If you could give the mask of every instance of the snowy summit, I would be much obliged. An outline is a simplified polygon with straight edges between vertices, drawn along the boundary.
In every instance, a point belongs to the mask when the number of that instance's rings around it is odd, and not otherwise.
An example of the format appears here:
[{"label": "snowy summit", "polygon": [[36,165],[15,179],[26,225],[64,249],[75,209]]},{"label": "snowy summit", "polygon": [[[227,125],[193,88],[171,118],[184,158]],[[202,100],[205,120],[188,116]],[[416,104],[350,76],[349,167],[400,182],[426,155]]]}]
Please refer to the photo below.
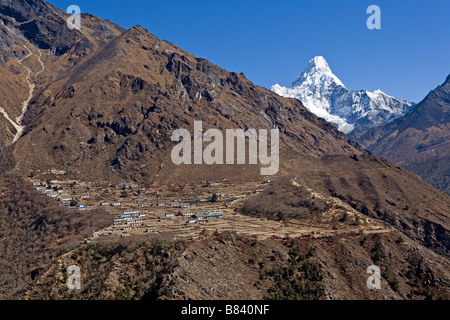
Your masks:
[{"label": "snowy summit", "polygon": [[349,133],[357,127],[362,125],[373,126],[384,124],[404,115],[414,103],[395,98],[387,95],[380,90],[373,92],[363,90],[357,91],[353,91],[345,87],[338,77],[334,75],[324,57],[318,56],[310,60],[308,64],[299,77],[294,80],[291,88],[283,87],[277,84],[273,85],[271,90],[279,95],[290,98],[295,98],[301,101],[308,110],[321,117],[333,124],[341,131],[345,133]]}]

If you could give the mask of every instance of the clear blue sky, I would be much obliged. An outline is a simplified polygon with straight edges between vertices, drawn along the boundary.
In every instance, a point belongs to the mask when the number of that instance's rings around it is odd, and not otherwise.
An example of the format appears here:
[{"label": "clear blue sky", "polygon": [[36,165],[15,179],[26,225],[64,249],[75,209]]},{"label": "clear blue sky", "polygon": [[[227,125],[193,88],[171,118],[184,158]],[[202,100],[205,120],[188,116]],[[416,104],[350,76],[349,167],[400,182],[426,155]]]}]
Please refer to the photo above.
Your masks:
[{"label": "clear blue sky", "polygon": [[[139,24],[161,39],[167,40],[200,57],[205,58],[229,71],[242,72],[255,83],[268,88],[274,83],[289,86],[294,78],[299,75],[310,59],[317,55],[324,55],[333,71],[347,87],[353,90],[366,89],[372,91],[378,89],[396,97],[418,102],[431,90],[443,83],[450,71],[450,0],[288,0],[284,1],[264,0],[129,0],[125,1],[111,0],[49,0],[52,4],[64,10],[71,4],[79,5],[81,10],[115,22],[125,28]],[[373,3],[381,8],[381,30],[369,30],[366,26],[366,8]]]}]

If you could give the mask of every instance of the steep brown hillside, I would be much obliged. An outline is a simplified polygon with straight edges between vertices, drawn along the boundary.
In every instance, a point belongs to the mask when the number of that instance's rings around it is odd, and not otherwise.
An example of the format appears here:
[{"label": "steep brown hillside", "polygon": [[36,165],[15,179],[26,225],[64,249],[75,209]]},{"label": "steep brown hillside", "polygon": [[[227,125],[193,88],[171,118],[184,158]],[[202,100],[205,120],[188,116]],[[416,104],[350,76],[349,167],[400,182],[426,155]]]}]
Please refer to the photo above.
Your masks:
[{"label": "steep brown hillside", "polygon": [[[263,88],[253,85],[243,74],[230,73],[167,42],[161,41],[138,25],[110,42],[67,75],[52,83],[33,100],[24,122],[27,126],[25,134],[15,146],[14,154],[18,171],[25,172],[50,169],[56,167],[70,171],[73,176],[100,179],[116,179],[125,177],[139,180],[150,179],[162,171],[171,176],[180,167],[174,168],[170,156],[171,149],[176,144],[170,141],[170,135],[175,129],[186,128],[192,132],[194,120],[202,120],[204,129],[249,128],[266,129],[279,128],[283,150],[292,151],[314,157],[329,153],[352,154],[365,152],[357,145],[352,143],[332,126],[310,113],[296,100],[282,98]],[[36,155],[32,160],[29,153]]]},{"label": "steep brown hillside", "polygon": [[45,50],[49,55],[60,56],[65,54],[74,55],[74,54],[83,55],[93,52],[98,48],[111,40],[124,31],[124,29],[110,21],[104,20],[89,14],[82,14],[81,18],[82,22],[82,26],[81,30],[70,30],[66,25],[66,20],[70,15],[42,0],[17,0],[13,1],[5,0],[0,0],[0,19],[2,27],[2,36],[0,41],[8,48],[2,51],[3,60],[14,58],[20,58],[22,55],[18,52],[14,52],[15,42],[20,38],[40,49]]},{"label": "steep brown hillside", "polygon": [[59,207],[56,201],[37,192],[30,183],[17,176],[8,175],[0,179],[0,299],[21,299],[27,290],[31,288],[40,277],[60,255],[75,248],[86,238],[91,237],[93,232],[112,224],[113,218],[102,209],[93,210],[82,213]]},{"label": "steep brown hillside", "polygon": [[[448,260],[417,244],[396,231],[390,233],[369,235],[331,237],[320,239],[273,239],[258,240],[231,232],[211,234],[205,234],[203,239],[187,242],[159,241],[139,239],[129,239],[121,242],[100,240],[85,244],[58,259],[47,272],[38,279],[35,286],[25,294],[27,299],[154,299],[209,300],[304,299],[308,300],[329,299],[366,299],[375,300],[388,299],[448,299],[450,293]],[[66,287],[67,267],[74,264],[79,265],[82,271],[81,290],[69,291]],[[369,276],[365,271],[373,263],[381,268],[381,289],[374,291],[368,289],[366,283]]]},{"label": "steep brown hillside", "polygon": [[291,174],[295,174],[300,185],[306,186],[317,192],[326,196],[331,196],[341,199],[363,214],[372,217],[385,221],[411,238],[417,240],[434,251],[448,256],[450,245],[450,232],[449,228],[450,220],[450,197],[444,193],[423,182],[420,178],[397,165],[377,156],[350,156],[331,155],[317,159],[303,158],[299,161],[291,161]]},{"label": "steep brown hillside", "polygon": [[124,29],[109,21],[103,20],[91,15],[82,14],[82,30],[69,30],[66,25],[66,20],[69,15],[64,12],[41,0],[22,0],[12,1],[0,0],[0,128],[0,141],[7,145],[18,139],[22,130],[21,119],[18,119],[28,107],[37,91],[44,90],[47,85],[66,73],[68,70],[108,42],[122,33]]},{"label": "steep brown hillside", "polygon": [[450,194],[450,75],[443,84],[430,92],[424,100],[405,116],[383,126],[375,127],[362,134],[356,130],[350,136],[375,153],[399,164],[422,177],[425,181]]},{"label": "steep brown hillside", "polygon": [[[386,234],[328,238],[320,240],[269,239],[260,241],[232,234],[220,234],[212,235],[187,247],[178,261],[173,273],[166,276],[165,282],[168,288],[160,291],[165,299],[300,299],[310,300],[314,299],[365,299],[369,300],[388,299],[447,299],[450,292],[448,280],[448,261],[421,247],[415,247],[414,242],[404,239],[400,233],[393,232]],[[381,290],[373,291],[367,289],[367,267],[374,264],[380,266],[382,273]],[[432,259],[436,264],[428,263],[427,259]]]}]

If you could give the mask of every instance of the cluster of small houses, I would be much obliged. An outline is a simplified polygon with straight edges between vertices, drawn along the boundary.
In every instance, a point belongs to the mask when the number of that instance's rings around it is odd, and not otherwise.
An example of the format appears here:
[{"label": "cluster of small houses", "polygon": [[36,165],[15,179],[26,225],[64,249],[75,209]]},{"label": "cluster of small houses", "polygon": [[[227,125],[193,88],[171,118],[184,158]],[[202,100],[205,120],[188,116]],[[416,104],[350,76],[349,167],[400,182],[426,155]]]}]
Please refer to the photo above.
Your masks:
[{"label": "cluster of small houses", "polygon": [[[67,192],[66,192],[58,186],[58,180],[51,180],[48,186],[43,186],[42,183],[34,181],[33,184],[36,188],[36,190],[41,192],[41,193],[45,194],[51,198],[57,199],[61,201],[61,206],[65,206],[69,207],[74,198],[69,196]],[[76,209],[83,211],[87,209],[86,205],[81,204],[76,206]],[[89,195],[82,195],[81,198],[83,200],[89,198]],[[86,183],[80,180],[79,184],[84,184]]]},{"label": "cluster of small houses", "polygon": [[[124,211],[121,215],[114,218],[114,225],[118,226],[119,225],[123,227],[121,229],[125,231],[130,230],[134,227],[138,227],[143,225],[143,219],[146,215],[144,213],[140,213],[137,209],[132,211]],[[186,224],[201,223],[206,222],[210,219],[223,219],[224,215],[221,210],[214,210],[210,211],[206,210],[201,210],[194,212],[186,212],[181,215],[189,218]],[[160,217],[158,221],[163,222],[176,216],[171,212],[167,212],[164,217]]]},{"label": "cluster of small houses", "polygon": [[[209,219],[223,219],[224,215],[221,210],[214,210],[210,211],[206,210],[198,210],[200,211],[182,213],[182,216],[187,217],[189,218],[186,224],[201,223],[208,222]],[[175,217],[174,213],[168,212],[170,213],[166,213],[164,217],[160,217],[159,220],[161,222],[167,221],[169,219]]]},{"label": "cluster of small houses", "polygon": [[103,206],[109,206],[107,205],[116,206],[121,206],[121,202],[117,201],[115,201],[111,202],[111,204],[107,201],[104,201],[100,202],[100,205]]},{"label": "cluster of small houses", "polygon": [[132,211],[127,211],[123,212],[120,216],[114,218],[114,225],[126,225],[121,229],[124,230],[131,230],[132,228],[133,227],[138,226],[142,226],[143,222],[143,218],[146,216],[144,213],[140,213],[137,209]]},{"label": "cluster of small houses", "polygon": [[[58,180],[51,180],[49,184],[32,181],[37,190],[52,198],[58,199],[61,203],[60,206],[69,206],[73,205],[73,198],[71,197],[58,186]],[[120,216],[114,218],[114,225],[121,225],[123,231],[130,230],[134,227],[143,225],[143,219],[146,215],[136,210],[123,212]],[[182,217],[187,217],[186,225],[198,223],[205,223],[212,219],[223,219],[224,215],[221,210],[213,210],[211,211],[205,210],[194,211],[181,213]],[[167,206],[174,208],[188,208],[192,205],[201,206],[203,201],[204,202],[209,200],[195,199],[191,199],[183,201],[176,199]],[[148,198],[143,197],[139,197],[134,200],[143,207],[154,207]],[[121,202],[117,201],[110,202],[108,201],[101,201],[100,206],[121,206]],[[164,217],[160,217],[158,221],[163,222],[174,217],[175,213],[167,212]],[[144,192],[145,194],[156,198],[159,193],[157,190],[149,190]],[[226,202],[226,206],[235,200],[247,197],[247,194],[234,197]],[[133,188],[137,186],[127,183],[121,183],[119,187],[126,188]],[[85,205],[81,204],[77,205],[72,208],[82,211],[87,209]],[[156,203],[156,207],[166,207],[166,202],[160,202]],[[103,233],[104,236],[113,235],[116,233],[112,231]],[[212,186],[219,185],[213,181],[205,184]],[[81,195],[81,199],[88,199],[90,195]],[[77,184],[81,185],[87,183],[79,180]],[[270,180],[264,180],[262,184],[270,183]],[[220,192],[216,192],[216,195],[220,196]],[[148,200],[144,204],[143,200]]]},{"label": "cluster of small houses", "polygon": [[[199,199],[193,199],[191,200],[187,200],[183,203],[178,200],[175,201],[170,203],[170,207],[177,208],[187,208],[191,206],[191,204],[195,204],[198,206],[200,206],[203,200]],[[157,204],[158,207],[162,207],[167,205],[163,202],[161,202]]]},{"label": "cluster of small houses", "polygon": [[[202,203],[203,202],[207,200],[198,199],[194,199],[188,200],[182,203],[180,199],[174,201],[169,204],[166,204],[166,202],[158,202],[154,204],[147,198],[143,197],[137,197],[135,200],[137,204],[138,204],[142,207],[154,207],[152,206],[162,207],[169,206],[173,208],[187,208],[195,204],[200,207]],[[146,191],[146,194],[156,194],[159,192],[157,191]],[[102,202],[101,205],[108,205],[108,202]],[[146,200],[146,202],[143,201]],[[157,197],[152,197],[155,198]]]}]

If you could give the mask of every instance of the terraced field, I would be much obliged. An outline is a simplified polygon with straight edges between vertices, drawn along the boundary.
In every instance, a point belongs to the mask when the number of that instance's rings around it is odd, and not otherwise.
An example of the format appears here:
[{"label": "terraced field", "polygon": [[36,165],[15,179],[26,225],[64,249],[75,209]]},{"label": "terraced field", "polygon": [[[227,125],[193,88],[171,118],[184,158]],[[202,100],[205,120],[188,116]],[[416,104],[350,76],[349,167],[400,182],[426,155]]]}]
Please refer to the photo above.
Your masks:
[{"label": "terraced field", "polygon": [[[147,189],[137,185],[123,183],[119,185],[102,185],[98,183],[67,180],[59,181],[46,181],[32,180],[33,184],[43,192],[47,187],[51,187],[54,191],[46,191],[48,195],[53,194],[55,201],[66,202],[67,207],[69,201],[63,198],[70,198],[73,202],[70,210],[76,215],[80,206],[84,206],[87,210],[102,207],[115,217],[125,216],[129,218],[116,221],[114,225],[94,233],[93,238],[102,236],[117,237],[126,237],[132,234],[147,234],[168,236],[177,239],[192,239],[215,232],[233,231],[242,234],[253,236],[259,239],[265,239],[271,237],[324,237],[342,234],[376,233],[390,231],[387,227],[364,216],[338,199],[330,198],[326,201],[336,202],[352,217],[358,216],[360,223],[353,225],[336,227],[326,223],[321,224],[308,219],[293,219],[278,221],[263,218],[247,216],[240,213],[240,209],[246,200],[264,190],[270,184],[252,181],[236,184],[226,180],[219,183],[203,183],[172,187],[159,188],[155,185]],[[220,218],[209,218],[205,215],[212,211],[218,211],[224,216]],[[217,193],[217,201],[211,201],[212,195]],[[331,216],[335,213],[331,211],[322,214]],[[321,194],[314,193],[313,197],[321,197]],[[149,194],[150,189],[159,193]],[[199,221],[194,218],[204,218]],[[170,205],[175,202],[179,205]]]}]

